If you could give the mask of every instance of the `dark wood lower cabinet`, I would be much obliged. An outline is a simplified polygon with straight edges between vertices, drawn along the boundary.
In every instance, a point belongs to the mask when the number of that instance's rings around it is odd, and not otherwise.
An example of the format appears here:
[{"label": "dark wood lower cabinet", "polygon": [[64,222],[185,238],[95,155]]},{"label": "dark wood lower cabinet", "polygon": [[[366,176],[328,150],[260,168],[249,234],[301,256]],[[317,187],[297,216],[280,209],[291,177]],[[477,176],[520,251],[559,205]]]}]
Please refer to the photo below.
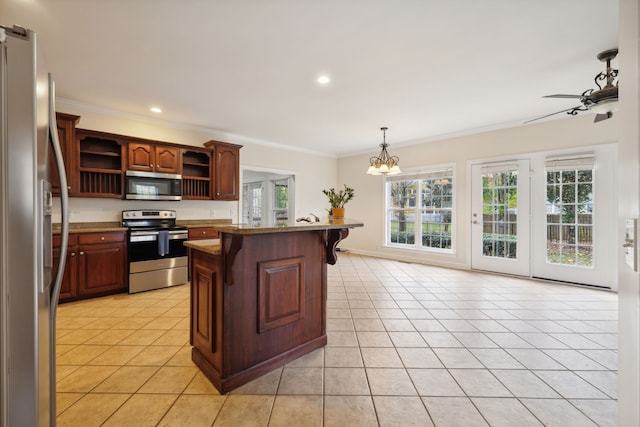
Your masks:
[{"label": "dark wood lower cabinet", "polygon": [[81,246],[79,256],[79,267],[78,294],[81,296],[107,292],[112,291],[125,291],[123,254],[124,252],[124,244],[114,243],[112,244],[100,244]]},{"label": "dark wood lower cabinet", "polygon": [[219,238],[219,233],[212,228],[208,227],[191,227],[188,231],[188,236],[189,240],[193,240],[212,239]]},{"label": "dark wood lower cabinet", "polygon": [[[122,231],[100,233],[77,233],[70,234],[65,269],[59,301],[63,302],[127,291],[128,286],[126,271],[127,262],[126,255],[126,233]],[[54,266],[58,265],[57,260],[60,255],[60,236],[54,236],[53,244]]]},{"label": "dark wood lower cabinet", "polygon": [[[75,297],[77,294],[77,280],[78,260],[77,235],[70,235],[68,244],[63,279],[60,292],[60,301],[65,301]],[[60,236],[54,236],[53,243],[53,268],[52,277],[55,277],[56,271],[56,266],[58,265],[60,254]]]}]

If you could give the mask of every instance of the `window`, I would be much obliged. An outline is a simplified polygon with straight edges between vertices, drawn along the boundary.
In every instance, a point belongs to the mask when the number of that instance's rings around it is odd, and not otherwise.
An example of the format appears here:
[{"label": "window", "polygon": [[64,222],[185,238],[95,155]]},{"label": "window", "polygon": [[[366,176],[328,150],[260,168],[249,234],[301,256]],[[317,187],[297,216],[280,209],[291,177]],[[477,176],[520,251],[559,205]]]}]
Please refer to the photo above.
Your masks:
[{"label": "window", "polygon": [[445,169],[386,177],[386,244],[397,247],[423,249],[439,249],[452,252],[453,184],[453,167]]}]

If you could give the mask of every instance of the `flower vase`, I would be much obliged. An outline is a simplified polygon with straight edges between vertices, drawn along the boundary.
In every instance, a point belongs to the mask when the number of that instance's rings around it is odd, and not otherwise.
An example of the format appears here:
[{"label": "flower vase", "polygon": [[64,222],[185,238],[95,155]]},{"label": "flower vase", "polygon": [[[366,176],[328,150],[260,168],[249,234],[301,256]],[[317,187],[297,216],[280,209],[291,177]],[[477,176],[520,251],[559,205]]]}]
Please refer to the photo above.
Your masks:
[{"label": "flower vase", "polygon": [[344,207],[340,208],[333,207],[331,211],[332,211],[332,217],[335,218],[341,219],[344,218],[345,210],[345,208]]}]

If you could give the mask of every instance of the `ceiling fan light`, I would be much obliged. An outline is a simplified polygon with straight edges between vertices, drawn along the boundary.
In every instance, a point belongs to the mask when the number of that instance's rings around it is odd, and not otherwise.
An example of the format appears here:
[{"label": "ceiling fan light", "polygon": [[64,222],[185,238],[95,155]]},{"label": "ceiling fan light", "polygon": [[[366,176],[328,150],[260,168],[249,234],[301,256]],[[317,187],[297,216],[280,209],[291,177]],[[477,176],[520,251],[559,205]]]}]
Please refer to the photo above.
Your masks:
[{"label": "ceiling fan light", "polygon": [[612,113],[618,111],[619,107],[618,99],[612,99],[614,100],[603,101],[595,105],[590,108],[591,111],[597,114],[603,114]]}]

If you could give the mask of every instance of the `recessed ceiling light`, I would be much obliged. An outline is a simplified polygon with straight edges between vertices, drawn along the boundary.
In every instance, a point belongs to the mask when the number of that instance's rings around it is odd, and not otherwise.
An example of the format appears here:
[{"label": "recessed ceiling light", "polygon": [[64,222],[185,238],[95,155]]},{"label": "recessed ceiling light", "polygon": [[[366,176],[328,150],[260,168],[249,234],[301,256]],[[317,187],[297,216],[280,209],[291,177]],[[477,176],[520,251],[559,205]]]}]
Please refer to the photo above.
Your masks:
[{"label": "recessed ceiling light", "polygon": [[151,111],[155,113],[160,113],[162,112],[161,108],[157,107],[151,107],[150,110]]},{"label": "recessed ceiling light", "polygon": [[325,85],[329,83],[330,83],[330,77],[326,75],[322,75],[317,78],[317,82],[320,84]]}]

